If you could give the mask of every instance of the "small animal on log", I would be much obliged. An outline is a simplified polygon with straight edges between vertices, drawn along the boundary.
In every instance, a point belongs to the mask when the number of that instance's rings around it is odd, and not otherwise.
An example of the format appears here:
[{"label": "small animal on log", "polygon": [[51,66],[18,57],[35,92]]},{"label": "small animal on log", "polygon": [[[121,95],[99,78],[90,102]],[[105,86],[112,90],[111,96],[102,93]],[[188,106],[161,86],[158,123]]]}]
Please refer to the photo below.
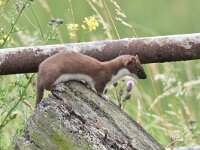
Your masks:
[{"label": "small animal on log", "polygon": [[136,56],[128,55],[122,55],[112,60],[104,62],[101,62],[96,59],[78,52],[60,52],[46,59],[39,65],[37,83],[37,94],[36,107],[38,103],[39,104],[43,96],[44,89],[49,90],[55,85],[61,82],[65,82],[71,80],[81,81],[85,81],[93,90],[97,92],[98,95],[103,96],[104,91],[106,87],[114,83],[118,80],[124,76],[133,76],[140,79],[146,79],[146,75],[137,55]]}]

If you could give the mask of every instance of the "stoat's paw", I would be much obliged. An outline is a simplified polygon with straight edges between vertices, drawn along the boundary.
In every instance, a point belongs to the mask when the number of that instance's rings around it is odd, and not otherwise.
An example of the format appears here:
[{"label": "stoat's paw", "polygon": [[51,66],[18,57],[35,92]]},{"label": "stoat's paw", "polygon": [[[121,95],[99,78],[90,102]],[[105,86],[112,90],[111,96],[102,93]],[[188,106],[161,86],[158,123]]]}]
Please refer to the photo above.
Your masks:
[{"label": "stoat's paw", "polygon": [[81,81],[86,85],[87,88],[95,92],[96,92],[96,91],[93,85],[92,85],[85,81]]},{"label": "stoat's paw", "polygon": [[100,97],[107,101],[109,100],[109,97],[103,94],[99,94]]}]

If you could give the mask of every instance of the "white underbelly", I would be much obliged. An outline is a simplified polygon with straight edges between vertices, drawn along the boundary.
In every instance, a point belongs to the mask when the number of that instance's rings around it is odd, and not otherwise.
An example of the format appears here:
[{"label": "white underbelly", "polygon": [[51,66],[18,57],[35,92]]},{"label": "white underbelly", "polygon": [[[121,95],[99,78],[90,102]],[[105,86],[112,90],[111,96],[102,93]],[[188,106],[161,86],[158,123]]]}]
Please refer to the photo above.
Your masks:
[{"label": "white underbelly", "polygon": [[81,74],[62,74],[64,75],[60,75],[53,84],[54,85],[55,85],[61,82],[66,82],[72,80],[81,81],[85,81],[90,85],[93,90],[94,88],[94,83],[91,77],[87,75]]},{"label": "white underbelly", "polygon": [[125,68],[123,68],[119,70],[116,75],[113,75],[111,79],[106,85],[106,87],[108,87],[119,80],[121,78],[127,75],[130,76],[130,75],[133,76],[133,74],[131,74],[129,70]]}]

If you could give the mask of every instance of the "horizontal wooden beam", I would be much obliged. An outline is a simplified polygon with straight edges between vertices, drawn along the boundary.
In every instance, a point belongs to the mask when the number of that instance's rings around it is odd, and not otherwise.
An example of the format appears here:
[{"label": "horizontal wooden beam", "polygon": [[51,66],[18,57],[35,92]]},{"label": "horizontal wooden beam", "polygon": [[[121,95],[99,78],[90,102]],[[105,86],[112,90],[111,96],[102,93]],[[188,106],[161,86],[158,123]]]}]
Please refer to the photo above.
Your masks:
[{"label": "horizontal wooden beam", "polygon": [[141,63],[154,63],[174,61],[180,61],[196,59],[200,59],[200,33],[193,34],[174,35],[168,36],[151,37],[141,38],[129,38],[117,40],[113,40],[99,41],[78,43],[60,44],[55,45],[33,46],[28,47],[6,48],[0,50],[0,75],[23,73],[37,72],[39,64],[45,59],[50,56],[58,52],[63,51],[73,51],[80,52],[95,58],[101,61],[107,61],[124,54],[138,55],[140,59]]}]

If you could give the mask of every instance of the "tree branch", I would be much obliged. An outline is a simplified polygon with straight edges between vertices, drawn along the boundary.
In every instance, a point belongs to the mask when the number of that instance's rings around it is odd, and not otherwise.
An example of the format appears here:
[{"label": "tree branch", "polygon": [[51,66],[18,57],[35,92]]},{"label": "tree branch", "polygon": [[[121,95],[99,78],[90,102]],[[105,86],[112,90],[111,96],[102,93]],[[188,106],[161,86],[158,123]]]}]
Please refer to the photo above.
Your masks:
[{"label": "tree branch", "polygon": [[148,63],[152,63],[174,61],[191,60],[200,58],[200,32],[195,34],[178,35],[157,37],[137,38],[127,39],[104,41],[87,42],[79,43],[61,44],[55,45],[35,46],[15,48],[8,48],[0,50],[0,74],[3,75],[9,74],[24,73],[37,72],[38,66],[43,60],[57,52],[64,51],[75,51],[80,52],[95,58],[101,61],[107,61],[112,59],[120,55],[125,54],[139,55],[142,64]]}]

